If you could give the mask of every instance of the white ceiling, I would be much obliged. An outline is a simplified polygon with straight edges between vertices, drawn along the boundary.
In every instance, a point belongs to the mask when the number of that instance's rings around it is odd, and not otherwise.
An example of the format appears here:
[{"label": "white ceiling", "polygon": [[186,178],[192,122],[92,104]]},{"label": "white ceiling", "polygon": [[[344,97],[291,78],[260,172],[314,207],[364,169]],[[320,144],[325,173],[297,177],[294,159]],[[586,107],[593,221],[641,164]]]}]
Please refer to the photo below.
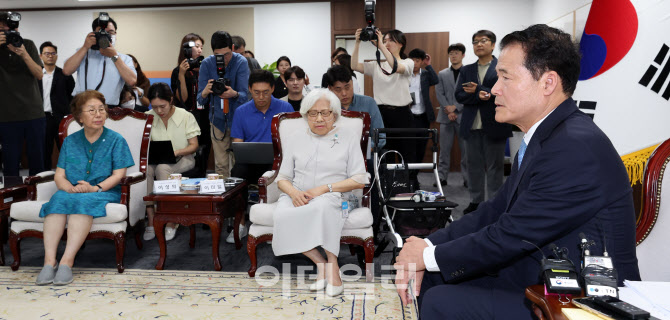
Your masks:
[{"label": "white ceiling", "polygon": [[111,7],[122,6],[153,5],[166,5],[177,4],[200,3],[215,3],[240,2],[261,2],[280,1],[278,0],[0,0],[0,8],[7,10],[29,8],[33,9],[58,7],[79,8],[107,6]]}]

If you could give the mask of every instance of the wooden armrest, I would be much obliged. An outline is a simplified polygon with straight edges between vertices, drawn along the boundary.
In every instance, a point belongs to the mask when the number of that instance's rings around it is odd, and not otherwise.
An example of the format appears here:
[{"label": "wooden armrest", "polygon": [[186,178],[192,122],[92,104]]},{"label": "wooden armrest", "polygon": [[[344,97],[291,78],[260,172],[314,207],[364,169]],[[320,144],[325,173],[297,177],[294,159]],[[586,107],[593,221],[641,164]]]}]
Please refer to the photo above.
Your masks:
[{"label": "wooden armrest", "polygon": [[54,180],[55,172],[51,171],[46,171],[48,172],[41,173],[40,175],[32,176],[27,177],[24,182],[27,185],[32,185],[32,186],[36,185],[40,183],[49,182]]},{"label": "wooden armrest", "polygon": [[139,172],[132,175],[128,175],[123,178],[120,182],[121,185],[131,185],[145,180],[146,178],[146,174],[141,172]]},{"label": "wooden armrest", "polygon": [[258,182],[259,194],[259,201],[262,203],[267,203],[268,199],[267,198],[267,187],[273,183],[278,175],[278,170],[273,170],[274,172],[272,176],[268,177],[264,176],[265,174],[259,178]]},{"label": "wooden armrest", "polygon": [[371,204],[370,201],[370,194],[368,193],[370,189],[370,185],[366,185],[363,189],[362,204],[363,207],[368,207],[369,209]]}]

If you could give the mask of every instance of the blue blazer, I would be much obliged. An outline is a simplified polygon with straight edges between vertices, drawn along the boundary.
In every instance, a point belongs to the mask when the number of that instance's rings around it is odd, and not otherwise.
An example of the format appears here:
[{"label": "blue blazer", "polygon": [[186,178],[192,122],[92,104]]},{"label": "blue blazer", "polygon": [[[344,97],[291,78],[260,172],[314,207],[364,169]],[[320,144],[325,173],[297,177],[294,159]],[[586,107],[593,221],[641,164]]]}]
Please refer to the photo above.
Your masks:
[{"label": "blue blazer", "polygon": [[[510,176],[493,199],[480,204],[478,209],[427,237],[436,246],[435,255],[442,276],[449,284],[475,279],[485,279],[494,290],[518,293],[519,301],[523,301],[524,290],[528,285],[541,284],[540,263],[542,256],[534,247],[521,241],[527,240],[542,248],[545,255],[553,255],[547,246],[551,243],[568,248],[570,260],[579,268],[580,256],[578,233],[582,232],[597,243],[590,252],[602,256],[604,236],[607,240],[607,249],[618,272],[619,286],[625,280],[640,280],[635,248],[635,216],[631,187],[625,167],[609,139],[588,116],[578,110],[574,100],[568,98],[551,113],[538,127],[531,139],[520,168],[516,157]],[[502,311],[506,307],[500,302],[495,308]]]},{"label": "blue blazer", "polygon": [[[498,78],[495,69],[497,62],[497,58],[493,57],[491,64],[487,71],[483,82],[479,82],[478,71],[478,62],[468,65],[462,67],[459,75],[455,93],[456,100],[464,105],[464,108],[461,121],[460,134],[466,141],[469,136],[471,128],[478,110],[480,113],[482,124],[482,130],[490,139],[497,140],[504,140],[512,135],[512,126],[505,123],[500,123],[495,120],[495,96],[492,95],[489,100],[483,101],[479,99],[479,92],[483,90],[490,93]],[[477,83],[477,87],[475,93],[471,94],[467,93],[463,90],[463,83],[472,82]]]},{"label": "blue blazer", "polygon": [[425,111],[429,122],[431,123],[435,121],[435,114],[430,97],[430,87],[438,84],[439,82],[438,76],[437,74],[431,65],[428,65],[421,74],[420,82],[421,86],[421,100],[425,108]]}]

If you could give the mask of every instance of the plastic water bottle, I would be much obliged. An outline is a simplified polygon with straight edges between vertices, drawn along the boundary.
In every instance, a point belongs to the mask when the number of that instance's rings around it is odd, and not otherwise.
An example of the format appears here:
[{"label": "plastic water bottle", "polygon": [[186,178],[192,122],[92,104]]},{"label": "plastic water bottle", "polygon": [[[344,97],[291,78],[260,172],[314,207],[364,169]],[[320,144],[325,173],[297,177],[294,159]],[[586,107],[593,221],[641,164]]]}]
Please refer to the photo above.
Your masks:
[{"label": "plastic water bottle", "polygon": [[345,194],[342,194],[341,199],[342,217],[343,219],[347,219],[349,214],[349,205],[347,200],[344,195]]},{"label": "plastic water bottle", "polygon": [[353,193],[349,193],[348,201],[350,210],[353,210],[359,207],[358,198]]}]

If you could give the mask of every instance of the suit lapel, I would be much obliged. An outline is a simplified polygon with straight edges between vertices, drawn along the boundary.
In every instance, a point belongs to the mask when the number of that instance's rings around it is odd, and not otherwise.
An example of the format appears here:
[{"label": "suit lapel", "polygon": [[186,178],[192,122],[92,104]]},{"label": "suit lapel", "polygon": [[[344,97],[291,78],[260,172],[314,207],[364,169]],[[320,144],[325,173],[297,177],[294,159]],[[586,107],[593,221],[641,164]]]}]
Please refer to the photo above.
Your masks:
[{"label": "suit lapel", "polygon": [[537,156],[541,153],[542,147],[542,143],[560,123],[561,123],[571,114],[578,110],[574,101],[572,98],[568,98],[555,109],[538,127],[533,135],[524,155],[522,163],[520,168],[518,168],[518,151],[515,158],[509,179],[514,179],[510,182],[512,183],[511,194],[508,196],[507,201],[506,211],[510,209],[511,202],[518,190],[517,189],[522,178],[527,168],[532,165]]},{"label": "suit lapel", "polygon": [[[495,68],[497,64],[497,58],[494,56],[484,78],[484,83],[491,84],[487,86],[492,88],[495,83],[495,78],[497,78],[497,74]],[[493,81],[492,85],[491,81]]]}]

